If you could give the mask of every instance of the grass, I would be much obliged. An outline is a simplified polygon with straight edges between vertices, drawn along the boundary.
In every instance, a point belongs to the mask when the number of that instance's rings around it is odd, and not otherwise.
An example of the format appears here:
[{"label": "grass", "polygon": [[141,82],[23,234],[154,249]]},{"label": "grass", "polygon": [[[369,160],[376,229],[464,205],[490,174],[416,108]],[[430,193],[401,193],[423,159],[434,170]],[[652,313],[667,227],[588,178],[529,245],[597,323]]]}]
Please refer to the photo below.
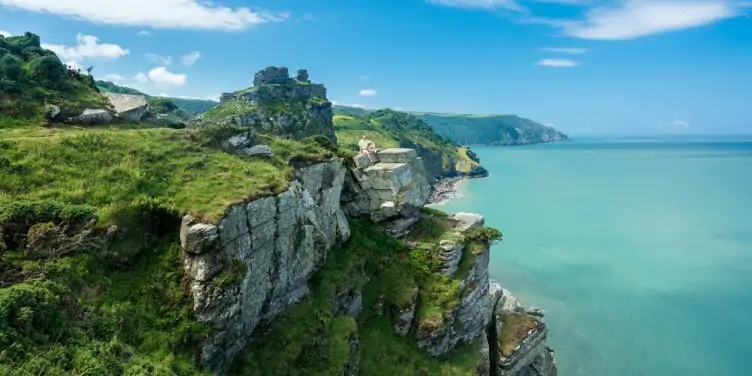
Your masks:
[{"label": "grass", "polygon": [[536,327],[535,319],[531,316],[523,313],[518,313],[506,312],[501,314],[501,319],[503,324],[503,328],[498,340],[501,352],[503,356],[507,357],[511,356],[516,348],[526,337],[527,332]]},{"label": "grass", "polygon": [[280,193],[286,189],[291,173],[290,160],[297,157],[312,160],[323,159],[326,150],[315,144],[272,138],[262,140],[271,146],[275,156],[272,160],[238,156],[203,146],[199,132],[153,128],[122,129],[110,127],[95,129],[62,129],[52,130],[14,129],[7,133],[0,132],[0,143],[4,151],[0,162],[0,196],[0,205],[15,200],[40,200],[51,199],[72,204],[86,204],[97,208],[103,216],[116,213],[140,197],[152,197],[171,202],[179,212],[197,215],[208,221],[217,221],[228,205],[239,200]]},{"label": "grass", "polygon": [[218,121],[226,118],[230,116],[246,114],[256,110],[256,106],[247,101],[231,100],[221,102],[203,114],[202,119],[208,121]]}]

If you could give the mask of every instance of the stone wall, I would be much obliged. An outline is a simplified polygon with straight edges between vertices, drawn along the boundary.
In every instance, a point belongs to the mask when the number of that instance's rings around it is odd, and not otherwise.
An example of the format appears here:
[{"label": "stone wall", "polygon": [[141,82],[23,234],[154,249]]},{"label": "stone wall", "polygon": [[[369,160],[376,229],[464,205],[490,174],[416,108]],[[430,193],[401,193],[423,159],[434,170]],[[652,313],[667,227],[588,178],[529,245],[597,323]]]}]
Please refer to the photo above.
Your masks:
[{"label": "stone wall", "polygon": [[309,293],[307,282],[310,277],[326,259],[328,251],[337,243],[349,239],[349,225],[339,205],[345,171],[339,161],[330,161],[295,170],[289,189],[278,196],[260,198],[230,206],[217,225],[201,222],[189,216],[184,217],[181,229],[181,243],[183,250],[183,268],[194,303],[194,312],[198,320],[210,326],[213,332],[203,342],[201,348],[201,363],[216,372],[245,347],[255,329],[268,323],[282,313],[286,307],[307,297]]}]

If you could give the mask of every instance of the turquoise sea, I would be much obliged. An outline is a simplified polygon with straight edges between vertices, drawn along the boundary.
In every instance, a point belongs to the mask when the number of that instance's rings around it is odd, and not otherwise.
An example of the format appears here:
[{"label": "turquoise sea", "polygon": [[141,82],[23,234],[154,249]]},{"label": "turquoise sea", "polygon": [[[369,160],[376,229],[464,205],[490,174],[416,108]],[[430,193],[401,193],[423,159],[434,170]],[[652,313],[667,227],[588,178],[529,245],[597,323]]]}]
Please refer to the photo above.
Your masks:
[{"label": "turquoise sea", "polygon": [[524,304],[544,307],[550,330],[549,337],[562,376],[752,376],[752,137],[696,137],[674,138],[584,138],[568,143],[508,148],[473,148],[491,174],[490,178],[462,182],[460,196],[439,207],[450,212],[474,212],[484,214],[488,225],[501,229],[505,239],[492,247],[491,277],[521,297]]}]

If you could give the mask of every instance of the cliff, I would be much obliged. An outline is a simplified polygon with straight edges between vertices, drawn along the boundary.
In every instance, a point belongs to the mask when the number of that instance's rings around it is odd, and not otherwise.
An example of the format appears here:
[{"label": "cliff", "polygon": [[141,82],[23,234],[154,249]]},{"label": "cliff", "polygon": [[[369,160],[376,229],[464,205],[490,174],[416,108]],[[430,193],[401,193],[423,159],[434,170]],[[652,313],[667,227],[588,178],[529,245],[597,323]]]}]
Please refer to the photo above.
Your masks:
[{"label": "cliff", "polygon": [[[320,129],[321,124],[274,122],[257,128],[233,121],[189,129],[95,127],[50,129],[29,126],[0,131],[0,214],[0,374],[199,375],[404,375],[427,374],[482,375],[556,375],[552,352],[545,346],[546,324],[517,305],[516,299],[489,281],[490,245],[501,238],[500,231],[486,227],[482,216],[464,213],[450,215],[424,207],[430,194],[429,173],[419,151],[409,148],[386,148],[356,157],[329,141],[335,127]],[[290,89],[286,72],[266,70],[256,77],[256,87],[270,87],[251,94],[237,93],[225,100],[269,105],[260,97],[275,96],[282,108],[295,107],[315,89]],[[125,102],[120,112],[141,108]],[[305,82],[305,72],[299,72],[297,81]]]},{"label": "cliff", "polygon": [[219,104],[202,115],[196,122],[197,127],[203,126],[233,124],[239,126],[252,128],[261,133],[271,134],[282,137],[297,139],[321,134],[336,143],[332,119],[332,104],[326,99],[326,90],[323,85],[311,83],[306,70],[299,70],[295,78],[290,77],[286,67],[269,67],[256,73],[252,87],[232,93],[223,93]]}]

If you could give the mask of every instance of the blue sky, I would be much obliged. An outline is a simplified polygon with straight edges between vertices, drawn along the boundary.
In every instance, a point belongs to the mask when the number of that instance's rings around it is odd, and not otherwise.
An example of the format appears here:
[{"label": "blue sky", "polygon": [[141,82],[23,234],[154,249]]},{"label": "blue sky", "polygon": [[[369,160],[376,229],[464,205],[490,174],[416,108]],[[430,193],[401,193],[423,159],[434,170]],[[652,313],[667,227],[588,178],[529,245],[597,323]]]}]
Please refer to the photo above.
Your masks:
[{"label": "blue sky", "polygon": [[218,0],[212,2],[191,0],[0,0],[0,33],[19,34],[27,30],[38,33],[47,47],[56,51],[64,61],[84,67],[94,64],[94,75],[153,94],[206,98],[250,86],[255,71],[269,65],[308,69],[312,80],[327,85],[330,101],[373,108],[389,107],[407,110],[470,113],[513,113],[552,125],[570,133],[752,133],[752,1],[720,0]]}]

